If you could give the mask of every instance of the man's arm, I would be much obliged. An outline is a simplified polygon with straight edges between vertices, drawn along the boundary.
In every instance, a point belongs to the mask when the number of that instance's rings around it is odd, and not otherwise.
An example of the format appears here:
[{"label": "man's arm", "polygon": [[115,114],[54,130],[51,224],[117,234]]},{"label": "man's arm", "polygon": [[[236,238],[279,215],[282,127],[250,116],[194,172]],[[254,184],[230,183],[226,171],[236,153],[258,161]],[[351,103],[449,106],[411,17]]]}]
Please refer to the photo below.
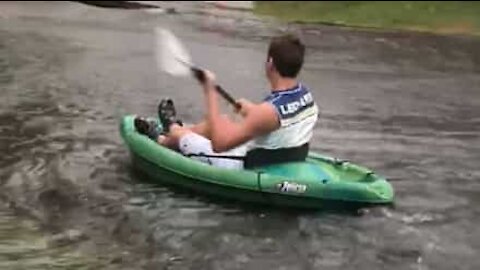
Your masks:
[{"label": "man's arm", "polygon": [[221,152],[229,150],[242,144],[258,136],[263,135],[278,129],[279,125],[278,116],[274,107],[270,103],[254,104],[243,102],[239,103],[249,107],[241,111],[243,118],[242,122],[237,123],[221,116],[219,107],[218,94],[215,89],[214,75],[207,71],[206,75],[207,79],[204,85],[204,89],[207,103],[207,120],[210,127],[210,136],[212,147],[215,152]]}]

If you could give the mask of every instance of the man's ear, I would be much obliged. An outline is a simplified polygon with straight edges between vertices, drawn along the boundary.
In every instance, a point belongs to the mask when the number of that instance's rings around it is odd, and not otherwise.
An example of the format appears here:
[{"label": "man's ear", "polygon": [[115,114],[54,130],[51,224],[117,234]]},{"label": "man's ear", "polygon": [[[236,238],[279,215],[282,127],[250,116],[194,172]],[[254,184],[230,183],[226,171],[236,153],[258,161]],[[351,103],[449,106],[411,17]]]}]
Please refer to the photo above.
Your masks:
[{"label": "man's ear", "polygon": [[271,70],[275,69],[274,68],[273,60],[272,57],[269,56],[267,59],[267,67]]}]

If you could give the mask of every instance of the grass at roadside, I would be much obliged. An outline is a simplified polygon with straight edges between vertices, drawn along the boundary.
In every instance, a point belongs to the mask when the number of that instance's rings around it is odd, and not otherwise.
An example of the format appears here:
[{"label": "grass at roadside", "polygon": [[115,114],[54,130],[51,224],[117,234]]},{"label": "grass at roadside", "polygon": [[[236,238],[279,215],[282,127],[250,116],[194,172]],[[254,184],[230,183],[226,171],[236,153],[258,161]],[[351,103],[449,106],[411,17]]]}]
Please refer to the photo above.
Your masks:
[{"label": "grass at roadside", "polygon": [[256,1],[254,10],[256,14],[273,16],[288,22],[318,23],[335,24],[356,27],[370,27],[383,29],[423,31],[448,34],[471,34],[480,35],[480,2],[456,1],[318,1],[314,2],[300,1]]}]

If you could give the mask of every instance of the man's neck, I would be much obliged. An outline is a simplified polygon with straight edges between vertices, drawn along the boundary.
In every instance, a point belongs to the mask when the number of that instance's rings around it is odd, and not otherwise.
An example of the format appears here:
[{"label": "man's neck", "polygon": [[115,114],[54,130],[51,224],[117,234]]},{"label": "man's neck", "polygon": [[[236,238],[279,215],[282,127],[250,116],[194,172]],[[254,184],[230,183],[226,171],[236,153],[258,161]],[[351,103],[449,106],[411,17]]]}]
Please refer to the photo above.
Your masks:
[{"label": "man's neck", "polygon": [[292,78],[279,78],[275,80],[270,81],[272,82],[271,83],[272,92],[277,92],[295,88],[298,84],[297,80]]}]

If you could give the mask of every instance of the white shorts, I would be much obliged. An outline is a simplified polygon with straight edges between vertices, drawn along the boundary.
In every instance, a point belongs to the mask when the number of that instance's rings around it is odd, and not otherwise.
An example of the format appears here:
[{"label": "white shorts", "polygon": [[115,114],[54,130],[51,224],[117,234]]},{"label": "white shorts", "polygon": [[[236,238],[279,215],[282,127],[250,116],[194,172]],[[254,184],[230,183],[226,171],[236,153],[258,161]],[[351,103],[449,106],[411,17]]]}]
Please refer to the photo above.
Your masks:
[{"label": "white shorts", "polygon": [[[197,155],[204,155],[213,156],[217,155],[224,156],[240,156],[242,157],[246,155],[247,148],[246,145],[243,145],[225,152],[217,153],[213,151],[212,146],[210,140],[198,134],[194,133],[189,133],[179,138],[179,148],[182,153],[187,156],[192,154]],[[192,156],[191,158],[211,165],[217,167],[225,168],[230,169],[243,169],[243,160],[232,159],[223,157],[215,158],[217,157],[210,157]]]}]

